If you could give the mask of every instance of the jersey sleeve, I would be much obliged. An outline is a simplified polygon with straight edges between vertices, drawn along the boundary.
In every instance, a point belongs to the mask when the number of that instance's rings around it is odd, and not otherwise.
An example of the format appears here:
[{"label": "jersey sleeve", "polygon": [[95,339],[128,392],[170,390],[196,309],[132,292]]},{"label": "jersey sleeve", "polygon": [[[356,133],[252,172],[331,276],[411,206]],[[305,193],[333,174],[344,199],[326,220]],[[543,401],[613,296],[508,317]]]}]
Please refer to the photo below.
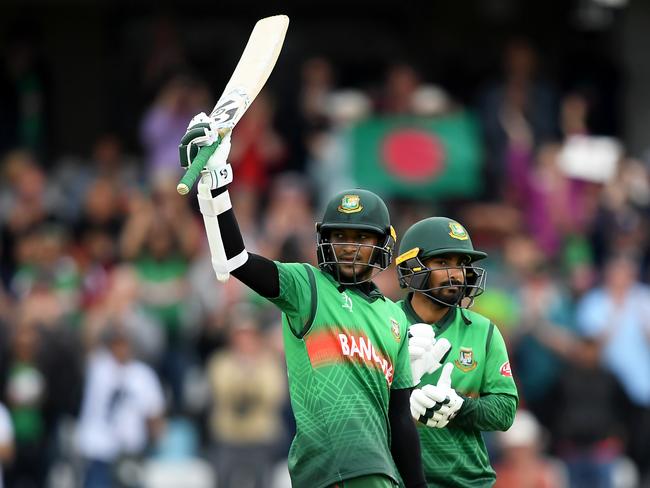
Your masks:
[{"label": "jersey sleeve", "polygon": [[518,400],[517,398],[508,394],[499,394],[497,393],[476,399],[470,398],[466,398],[457,416],[451,421],[450,426],[456,427],[469,430],[492,431],[506,431],[512,426],[517,408]]},{"label": "jersey sleeve", "polygon": [[306,323],[309,321],[313,314],[312,306],[316,304],[315,299],[316,288],[313,272],[307,264],[297,263],[283,263],[275,261],[278,269],[280,289],[278,297],[274,298],[267,298],[286,315],[287,321],[293,332],[297,335],[301,334]]},{"label": "jersey sleeve", "polygon": [[395,363],[394,372],[394,378],[390,389],[398,389],[411,388],[415,385],[412,378],[408,347],[408,323],[405,316],[404,316],[400,324],[400,331],[401,339]]},{"label": "jersey sleeve", "polygon": [[495,325],[491,324],[492,332],[492,337],[488,339],[486,359],[486,364],[481,391],[481,395],[499,393],[508,394],[518,398],[518,394],[511,370],[507,351],[504,340],[499,330]]}]

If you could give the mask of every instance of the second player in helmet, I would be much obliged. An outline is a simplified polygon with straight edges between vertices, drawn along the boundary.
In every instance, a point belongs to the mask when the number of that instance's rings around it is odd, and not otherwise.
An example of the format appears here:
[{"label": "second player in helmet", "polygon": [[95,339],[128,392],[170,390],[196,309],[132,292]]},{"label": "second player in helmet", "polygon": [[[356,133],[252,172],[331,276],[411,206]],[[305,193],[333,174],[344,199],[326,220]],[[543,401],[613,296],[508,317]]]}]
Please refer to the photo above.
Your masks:
[{"label": "second player in helmet", "polygon": [[482,431],[507,430],[512,423],[518,402],[517,390],[511,373],[504,341],[498,329],[488,318],[468,309],[484,289],[486,272],[475,263],[488,255],[474,248],[468,232],[460,223],[446,217],[432,217],[418,222],[406,231],[400,243],[400,254],[396,261],[400,285],[410,291],[405,300],[399,302],[411,324],[409,331],[409,351],[414,380],[418,385],[411,395],[411,414],[419,422],[422,458],[428,486],[464,487],[471,486],[493,486],[495,476],[481,435]]},{"label": "second player in helmet", "polygon": [[469,235],[463,226],[449,218],[441,217],[432,217],[418,222],[408,229],[400,244],[400,255],[396,261],[398,274],[401,286],[418,292],[412,298],[426,314],[431,316],[433,322],[442,317],[449,307],[470,307],[475,297],[484,292],[486,274],[484,268],[473,266],[475,262],[485,258],[488,254],[474,249]]}]

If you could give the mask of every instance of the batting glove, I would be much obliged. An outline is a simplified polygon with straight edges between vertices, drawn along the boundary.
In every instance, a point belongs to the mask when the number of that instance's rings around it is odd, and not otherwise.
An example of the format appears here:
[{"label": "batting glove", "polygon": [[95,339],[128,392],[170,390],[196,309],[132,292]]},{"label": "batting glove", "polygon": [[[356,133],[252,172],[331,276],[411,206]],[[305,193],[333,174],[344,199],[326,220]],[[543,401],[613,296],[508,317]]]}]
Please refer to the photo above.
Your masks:
[{"label": "batting glove", "polygon": [[219,129],[216,123],[203,112],[193,117],[188,126],[187,131],[180,141],[179,152],[181,166],[186,169],[198,153],[200,148],[214,144],[221,134],[221,140],[217,148],[208,160],[202,174],[199,184],[209,190],[215,190],[230,184],[233,180],[232,166],[226,162],[231,148],[231,131],[227,128]]},{"label": "batting glove", "polygon": [[457,394],[455,390],[451,388],[451,375],[454,365],[448,362],[444,367],[440,377],[436,385],[426,385],[419,389],[413,390],[410,399],[410,406],[412,417],[419,422],[433,428],[442,428],[446,427],[450,420],[454,418],[463,405],[464,399]]},{"label": "batting glove", "polygon": [[419,384],[424,373],[432,373],[438,369],[446,358],[451,348],[451,344],[447,339],[443,338],[436,340],[434,331],[431,325],[422,323],[410,325],[408,332],[409,341],[408,344],[410,361],[413,380],[415,384]]},{"label": "batting glove", "polygon": [[200,147],[208,146],[216,142],[219,136],[216,125],[209,116],[202,112],[192,117],[185,134],[182,138],[179,147],[180,164],[183,168],[187,168],[191,162],[197,155]]}]

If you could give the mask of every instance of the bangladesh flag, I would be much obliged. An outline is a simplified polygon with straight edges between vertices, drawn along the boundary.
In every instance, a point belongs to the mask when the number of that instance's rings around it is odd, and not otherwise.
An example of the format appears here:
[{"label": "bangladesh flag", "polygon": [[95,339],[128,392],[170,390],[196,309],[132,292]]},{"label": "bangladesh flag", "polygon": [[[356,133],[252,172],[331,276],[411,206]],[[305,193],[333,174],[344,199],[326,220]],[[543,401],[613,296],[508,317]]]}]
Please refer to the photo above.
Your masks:
[{"label": "bangladesh flag", "polygon": [[405,197],[421,199],[464,198],[477,196],[482,189],[481,180],[482,149],[479,128],[476,120],[469,112],[461,111],[453,114],[434,118],[422,117],[386,117],[370,119],[355,126],[352,131],[352,155],[354,179],[360,186],[389,197]]}]

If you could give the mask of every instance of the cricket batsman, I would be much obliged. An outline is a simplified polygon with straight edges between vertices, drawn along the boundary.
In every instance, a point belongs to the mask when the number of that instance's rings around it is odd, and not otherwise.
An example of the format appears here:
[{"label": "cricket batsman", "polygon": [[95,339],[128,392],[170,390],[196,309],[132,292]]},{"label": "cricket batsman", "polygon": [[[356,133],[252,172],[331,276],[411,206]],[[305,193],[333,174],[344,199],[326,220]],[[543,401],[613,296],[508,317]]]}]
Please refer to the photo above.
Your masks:
[{"label": "cricket batsman", "polygon": [[[283,333],[291,403],[296,422],[296,433],[289,452],[289,470],[294,488],[396,488],[400,475],[407,487],[425,487],[417,428],[410,415],[409,399],[413,385],[409,360],[406,318],[402,309],[381,294],[372,281],[374,274],[387,268],[391,261],[396,238],[385,203],[375,194],[358,188],[333,195],[317,227],[317,268],[305,263],[281,263],[247,252],[230,201],[228,185],[232,180],[231,167],[226,161],[231,144],[227,136],[210,159],[199,182],[198,195],[214,262],[220,259],[212,250],[221,245],[227,260],[214,270],[219,273],[227,272],[273,303],[282,311]],[[192,121],[180,145],[181,165],[186,167],[200,146],[212,144],[217,139],[217,129],[207,116],[199,114]],[[216,220],[218,233],[211,226]]]},{"label": "cricket batsman", "polygon": [[475,262],[486,257],[485,253],[474,249],[468,231],[459,223],[446,217],[432,217],[417,222],[406,231],[401,242],[396,263],[400,285],[410,290],[407,298],[399,303],[412,325],[409,329],[409,347],[414,382],[418,385],[411,395],[410,404],[412,416],[418,423],[426,482],[429,487],[490,487],[497,478],[489,462],[487,450],[481,435],[481,431],[505,431],[512,425],[518,403],[518,395],[512,375],[504,341],[498,329],[488,318],[467,309],[476,297],[484,291],[485,269],[474,266]]}]

